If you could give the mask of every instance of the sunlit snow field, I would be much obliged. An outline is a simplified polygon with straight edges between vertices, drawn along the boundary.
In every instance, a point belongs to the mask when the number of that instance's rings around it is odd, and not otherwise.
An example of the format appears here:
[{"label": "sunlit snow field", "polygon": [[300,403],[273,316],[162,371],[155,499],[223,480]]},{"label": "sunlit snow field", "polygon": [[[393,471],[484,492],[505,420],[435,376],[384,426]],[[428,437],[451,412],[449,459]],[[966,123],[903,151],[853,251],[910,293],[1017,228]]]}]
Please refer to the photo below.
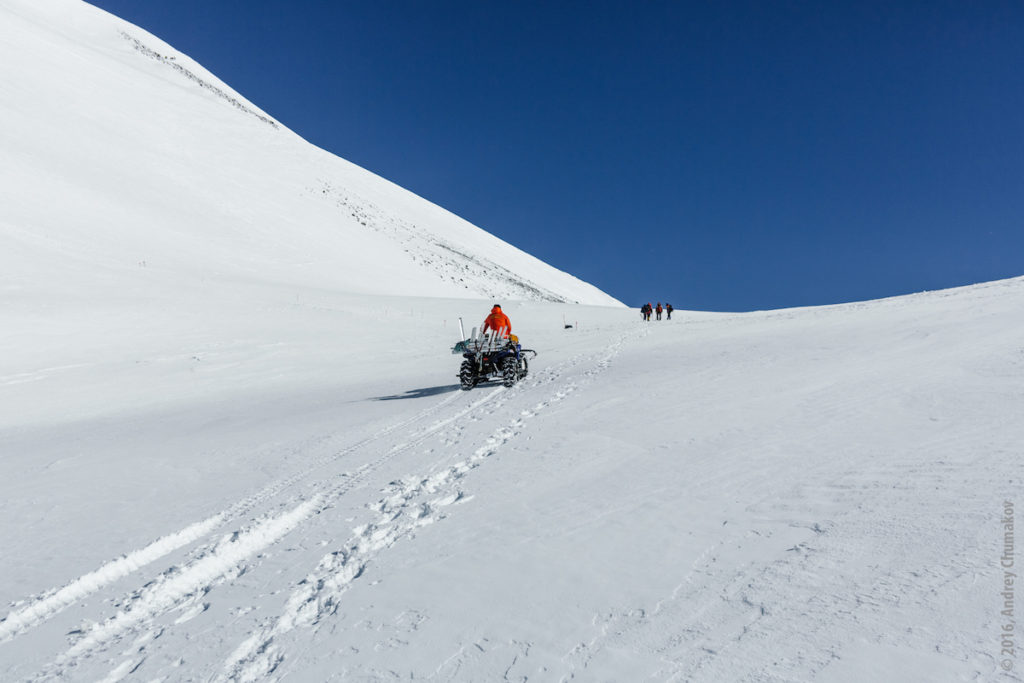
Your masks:
[{"label": "sunlit snow field", "polygon": [[[1016,654],[1006,655],[1008,558],[1015,552],[1004,521],[1020,504],[1024,401],[1024,278],[864,303],[741,314],[677,311],[672,319],[643,323],[637,310],[388,182],[308,144],[197,64],[150,34],[75,0],[0,1],[0,422],[0,681],[526,680],[545,681],[1018,681]],[[493,383],[460,391],[452,348],[495,304],[501,303],[525,346],[539,352],[528,377],[510,389]]]},{"label": "sunlit snow field", "polygon": [[0,625],[0,661],[4,678],[89,680],[131,671],[131,679],[332,679],[494,680],[503,676],[541,680],[992,680],[999,670],[1004,506],[1020,492],[1024,359],[1021,337],[1024,280],[1011,281],[861,304],[735,315],[677,312],[671,321],[641,323],[638,311],[539,304],[506,304],[516,332],[540,354],[526,379],[511,389],[486,384],[466,393],[457,387],[457,317],[478,325],[490,302],[336,296],[266,298],[252,316],[240,298],[221,314],[209,303],[174,334],[152,336],[117,329],[117,346],[90,359],[67,347],[39,343],[26,362],[0,378],[4,411],[0,594],[11,612]]}]

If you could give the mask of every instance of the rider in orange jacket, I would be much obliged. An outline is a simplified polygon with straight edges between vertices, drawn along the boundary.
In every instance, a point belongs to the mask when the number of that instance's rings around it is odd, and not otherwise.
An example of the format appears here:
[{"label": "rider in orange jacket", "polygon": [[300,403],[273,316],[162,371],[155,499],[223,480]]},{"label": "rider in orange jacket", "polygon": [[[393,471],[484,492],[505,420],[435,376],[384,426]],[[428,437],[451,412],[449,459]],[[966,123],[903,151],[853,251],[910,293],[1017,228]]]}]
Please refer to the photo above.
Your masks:
[{"label": "rider in orange jacket", "polygon": [[503,337],[507,338],[511,331],[511,324],[508,316],[503,313],[500,306],[495,304],[490,313],[485,320],[482,327],[482,332],[486,333],[489,330],[500,332]]}]

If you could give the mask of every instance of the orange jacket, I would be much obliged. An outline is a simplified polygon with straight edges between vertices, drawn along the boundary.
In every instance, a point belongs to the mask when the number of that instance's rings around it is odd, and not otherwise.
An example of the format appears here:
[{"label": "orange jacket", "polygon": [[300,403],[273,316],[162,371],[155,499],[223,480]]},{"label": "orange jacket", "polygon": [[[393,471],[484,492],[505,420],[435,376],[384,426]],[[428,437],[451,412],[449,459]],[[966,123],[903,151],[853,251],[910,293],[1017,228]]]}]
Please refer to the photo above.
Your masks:
[{"label": "orange jacket", "polygon": [[509,318],[504,314],[499,306],[495,305],[483,323],[482,331],[485,332],[492,330],[496,331],[503,330],[502,336],[507,338],[511,330],[511,324]]}]

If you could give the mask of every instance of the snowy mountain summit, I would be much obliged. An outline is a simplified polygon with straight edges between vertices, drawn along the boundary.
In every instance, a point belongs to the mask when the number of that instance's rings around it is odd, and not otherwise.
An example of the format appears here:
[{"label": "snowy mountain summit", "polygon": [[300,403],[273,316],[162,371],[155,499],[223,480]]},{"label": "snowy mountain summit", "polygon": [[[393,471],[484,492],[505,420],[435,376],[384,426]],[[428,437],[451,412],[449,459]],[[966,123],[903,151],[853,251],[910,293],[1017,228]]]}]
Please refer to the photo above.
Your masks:
[{"label": "snowy mountain summit", "polygon": [[376,294],[513,299],[607,305],[622,305],[594,287],[548,265],[421,198],[304,141],[188,57],[142,29],[78,0],[11,0],[0,5],[0,146],[6,162],[0,171],[4,208],[0,216],[0,267],[7,287],[33,291],[42,282],[78,296],[103,297],[112,289],[129,287],[143,294],[157,278],[165,283],[252,281]]}]

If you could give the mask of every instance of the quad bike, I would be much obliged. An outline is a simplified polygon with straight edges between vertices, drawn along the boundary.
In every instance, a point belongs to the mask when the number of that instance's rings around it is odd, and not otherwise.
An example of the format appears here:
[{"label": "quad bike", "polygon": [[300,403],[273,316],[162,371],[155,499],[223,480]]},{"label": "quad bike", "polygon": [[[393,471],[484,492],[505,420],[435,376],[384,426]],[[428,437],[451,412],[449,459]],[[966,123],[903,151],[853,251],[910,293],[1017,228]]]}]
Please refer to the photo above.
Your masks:
[{"label": "quad bike", "polygon": [[517,337],[511,334],[506,338],[496,332],[472,337],[456,344],[452,350],[453,354],[460,354],[464,357],[459,373],[461,388],[467,391],[475,387],[478,383],[487,381],[492,378],[500,378],[505,387],[511,387],[528,374],[528,355],[537,356],[536,351],[522,348]]}]

